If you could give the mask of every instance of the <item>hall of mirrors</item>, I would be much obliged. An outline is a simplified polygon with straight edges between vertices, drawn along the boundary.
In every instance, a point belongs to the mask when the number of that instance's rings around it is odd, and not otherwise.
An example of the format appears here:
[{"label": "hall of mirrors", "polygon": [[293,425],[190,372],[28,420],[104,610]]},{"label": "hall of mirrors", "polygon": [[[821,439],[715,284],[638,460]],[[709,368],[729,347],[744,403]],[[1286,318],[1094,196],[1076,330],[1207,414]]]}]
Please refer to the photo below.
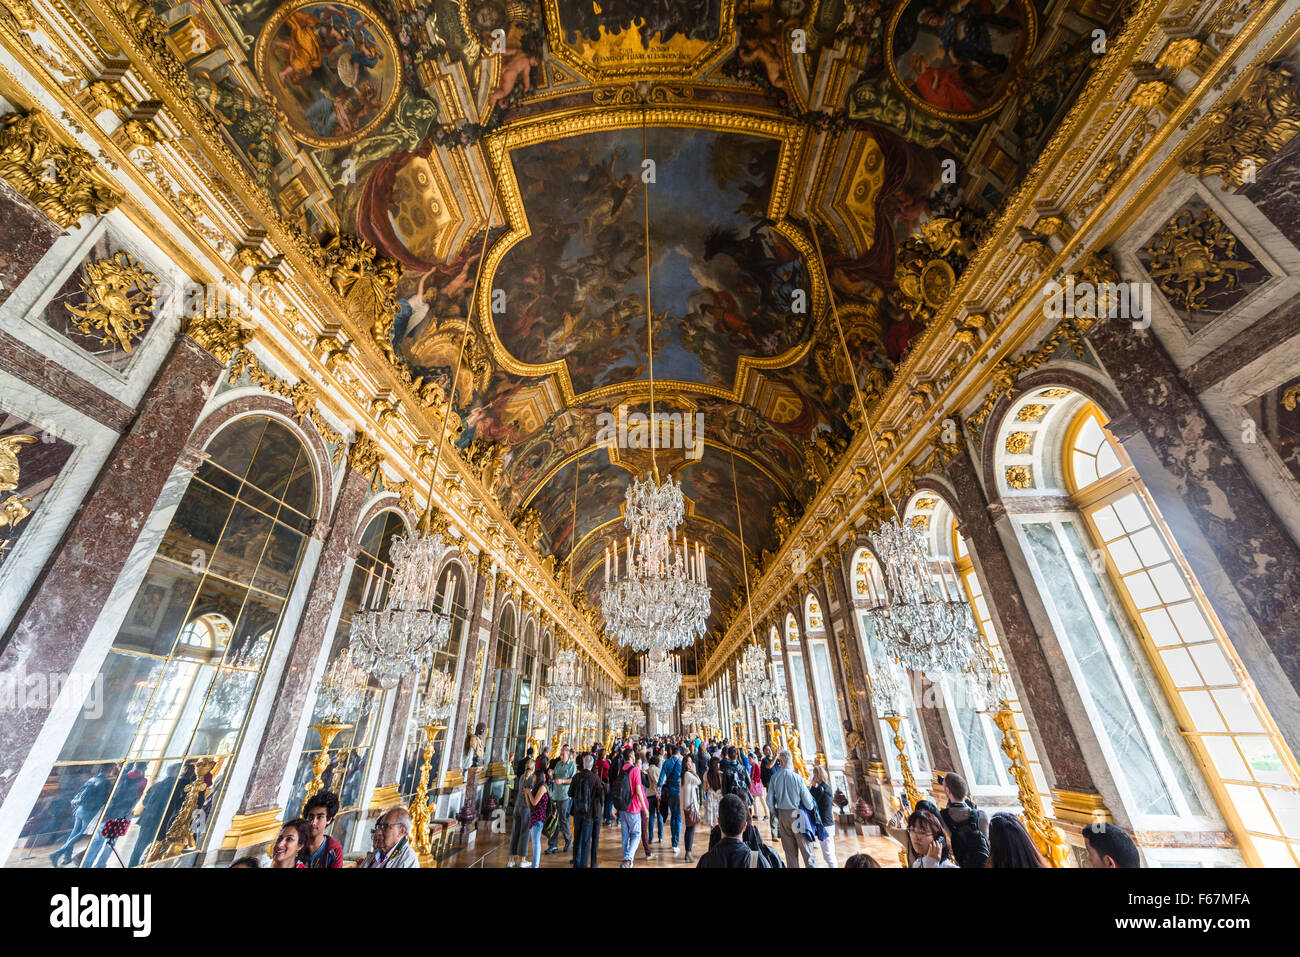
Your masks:
[{"label": "hall of mirrors", "polygon": [[281,833],[323,794],[344,865],[361,862],[396,807],[422,867],[502,866],[520,856],[518,806],[539,753],[609,756],[626,741],[755,767],[749,812],[763,818],[762,748],[834,797],[826,823],[844,850],[912,867],[908,827],[918,808],[953,802],[953,779],[984,812],[1014,816],[1045,865],[1088,868],[1090,828],[1117,828],[1147,868],[1300,866],[1300,134],[1300,18],[1293,2],[1024,0],[928,7],[914,0],[732,1],[642,13],[569,0],[243,3],[87,0],[78,6],[0,3],[0,199],[7,228],[0,278],[0,851],[5,867],[211,867],[272,856]]}]

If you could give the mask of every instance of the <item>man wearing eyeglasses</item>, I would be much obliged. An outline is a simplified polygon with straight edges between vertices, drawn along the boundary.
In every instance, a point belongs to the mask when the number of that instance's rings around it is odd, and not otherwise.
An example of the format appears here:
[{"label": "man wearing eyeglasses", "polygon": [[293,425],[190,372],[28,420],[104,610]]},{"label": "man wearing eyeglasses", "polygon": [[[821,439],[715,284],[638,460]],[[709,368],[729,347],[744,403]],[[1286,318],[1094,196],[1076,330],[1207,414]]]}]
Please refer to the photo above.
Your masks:
[{"label": "man wearing eyeglasses", "polygon": [[360,868],[420,868],[419,857],[408,839],[412,819],[407,809],[399,805],[386,811],[378,820],[373,829],[373,850],[367,854]]}]

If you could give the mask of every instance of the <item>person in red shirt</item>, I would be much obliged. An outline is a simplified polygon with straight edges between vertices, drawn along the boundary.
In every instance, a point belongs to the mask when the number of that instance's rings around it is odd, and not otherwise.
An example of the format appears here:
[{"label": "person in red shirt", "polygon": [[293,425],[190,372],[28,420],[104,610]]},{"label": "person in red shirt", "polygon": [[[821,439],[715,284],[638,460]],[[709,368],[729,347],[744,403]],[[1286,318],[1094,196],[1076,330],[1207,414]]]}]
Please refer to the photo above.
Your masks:
[{"label": "person in red shirt", "polygon": [[610,763],[605,757],[603,747],[597,747],[594,753],[596,760],[594,769],[606,786],[606,795],[602,822],[605,827],[613,824],[613,807],[610,786],[611,782],[610,777],[611,768]]}]

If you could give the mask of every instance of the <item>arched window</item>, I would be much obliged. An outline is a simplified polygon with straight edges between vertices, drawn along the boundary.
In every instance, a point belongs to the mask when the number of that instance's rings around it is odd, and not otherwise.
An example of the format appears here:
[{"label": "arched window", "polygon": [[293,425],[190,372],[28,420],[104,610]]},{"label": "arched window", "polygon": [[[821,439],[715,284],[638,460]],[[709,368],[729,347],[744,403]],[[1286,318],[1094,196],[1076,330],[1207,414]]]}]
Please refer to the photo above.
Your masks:
[{"label": "arched window", "polygon": [[[328,765],[322,775],[323,787],[338,796],[340,809],[330,833],[346,848],[350,849],[359,814],[369,796],[364,785],[382,709],[384,693],[372,679],[364,698],[354,711],[336,716],[327,714],[319,683],[313,689],[315,697],[308,728],[301,742],[287,810],[297,813],[305,800],[307,787],[314,777],[312,763],[320,752],[319,733],[309,727],[337,717],[348,726],[331,742]],[[372,605],[382,592],[383,582],[392,578],[389,555],[392,539],[408,532],[399,513],[385,510],[370,521],[361,535],[358,553],[346,583],[342,607],[331,641],[325,669],[348,648],[352,618],[363,608]]]},{"label": "arched window", "polygon": [[[12,861],[38,853],[46,860],[51,853],[86,866],[116,866],[116,856],[98,836],[87,846],[81,835],[97,835],[103,815],[132,822],[114,850],[129,866],[164,861],[191,867],[208,845],[207,827],[224,796],[225,774],[242,738],[246,718],[294,581],[317,505],[315,470],[307,447],[287,425],[266,416],[250,416],[233,421],[209,441],[206,459],[189,483],[103,663],[83,709],[67,737],[23,831]],[[201,776],[208,789],[185,796],[185,787]]]},{"label": "arched window", "polygon": [[[1248,863],[1269,866],[1300,866],[1300,776],[1290,753],[1141,480],[1121,446],[1106,431],[1103,416],[1094,404],[1083,402],[1068,424],[1063,445],[1063,471],[1066,489],[1083,520],[1089,567],[1103,575],[1119,600],[1118,606],[1103,607],[1105,596],[1084,591],[1083,598],[1102,642],[1098,651],[1115,655],[1117,618],[1123,620],[1137,635],[1186,741],[1201,767],[1207,769],[1206,780]],[[1150,809],[1165,807],[1170,800],[1180,811],[1177,790],[1181,783],[1157,763],[1167,797],[1162,798],[1153,783],[1132,785]],[[1068,537],[1072,530],[1060,525],[1055,531]]]},{"label": "arched window", "polygon": [[827,748],[827,761],[832,771],[840,769],[847,757],[842,722],[833,674],[830,647],[827,641],[822,612],[817,597],[811,593],[806,596],[804,604],[805,634],[806,652],[809,656],[813,681],[814,696],[822,730],[822,738]]}]

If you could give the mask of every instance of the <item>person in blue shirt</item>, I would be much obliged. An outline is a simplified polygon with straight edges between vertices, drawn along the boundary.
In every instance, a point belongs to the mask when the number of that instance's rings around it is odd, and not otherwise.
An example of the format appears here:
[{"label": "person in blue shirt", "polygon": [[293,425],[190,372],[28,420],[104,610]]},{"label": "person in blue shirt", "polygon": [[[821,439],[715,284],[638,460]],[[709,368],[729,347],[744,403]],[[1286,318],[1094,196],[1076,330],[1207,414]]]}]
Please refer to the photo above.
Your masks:
[{"label": "person in blue shirt", "polygon": [[678,750],[673,750],[661,768],[658,783],[660,790],[659,804],[662,815],[670,818],[672,847],[674,856],[678,856],[681,819],[680,785],[682,766]]}]

